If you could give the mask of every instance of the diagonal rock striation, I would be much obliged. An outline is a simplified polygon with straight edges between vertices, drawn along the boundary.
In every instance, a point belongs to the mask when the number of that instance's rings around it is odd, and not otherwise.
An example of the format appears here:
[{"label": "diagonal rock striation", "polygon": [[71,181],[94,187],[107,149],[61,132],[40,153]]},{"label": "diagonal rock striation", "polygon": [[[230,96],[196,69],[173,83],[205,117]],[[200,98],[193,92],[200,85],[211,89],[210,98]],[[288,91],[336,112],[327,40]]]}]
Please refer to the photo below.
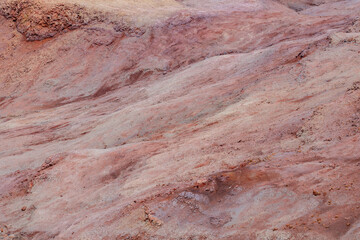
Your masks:
[{"label": "diagonal rock striation", "polygon": [[87,0],[39,0],[25,1],[13,0],[0,2],[0,239],[358,239],[360,232],[359,176],[360,158],[360,94],[359,1],[292,1],[174,0]]}]

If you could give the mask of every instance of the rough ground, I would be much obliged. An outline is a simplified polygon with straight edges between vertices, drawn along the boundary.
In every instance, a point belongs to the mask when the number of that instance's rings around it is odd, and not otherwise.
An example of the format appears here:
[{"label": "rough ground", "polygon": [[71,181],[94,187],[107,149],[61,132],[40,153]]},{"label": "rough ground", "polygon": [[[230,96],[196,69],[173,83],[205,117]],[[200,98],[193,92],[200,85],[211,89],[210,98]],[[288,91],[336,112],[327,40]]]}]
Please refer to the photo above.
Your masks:
[{"label": "rough ground", "polygon": [[196,0],[90,0],[0,0],[0,239],[285,239],[360,239],[360,0],[306,0]]}]

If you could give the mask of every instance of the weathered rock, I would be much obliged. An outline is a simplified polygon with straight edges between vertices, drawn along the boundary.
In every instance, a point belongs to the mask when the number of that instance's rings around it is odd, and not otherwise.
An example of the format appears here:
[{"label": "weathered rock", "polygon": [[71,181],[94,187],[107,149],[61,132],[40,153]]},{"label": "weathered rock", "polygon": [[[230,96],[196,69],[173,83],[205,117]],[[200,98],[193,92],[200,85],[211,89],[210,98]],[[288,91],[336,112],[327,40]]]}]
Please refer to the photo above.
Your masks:
[{"label": "weathered rock", "polygon": [[0,2],[0,127],[0,238],[39,239],[353,239],[359,238],[360,192],[358,188],[360,160],[360,87],[359,82],[360,50],[358,44],[360,1],[276,1],[146,0],[83,1],[79,0],[23,1],[13,0]]}]

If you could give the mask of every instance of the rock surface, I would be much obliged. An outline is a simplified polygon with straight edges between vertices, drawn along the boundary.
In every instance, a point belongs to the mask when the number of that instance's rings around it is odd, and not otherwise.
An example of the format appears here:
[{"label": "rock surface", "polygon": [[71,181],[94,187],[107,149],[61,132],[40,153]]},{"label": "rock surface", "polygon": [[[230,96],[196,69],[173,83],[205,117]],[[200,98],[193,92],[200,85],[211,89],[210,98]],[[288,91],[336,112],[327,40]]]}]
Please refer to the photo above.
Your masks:
[{"label": "rock surface", "polygon": [[197,0],[137,0],[93,0],[89,1],[75,0],[4,0],[0,5],[0,239],[337,239],[360,239],[360,60],[360,0],[343,1]]}]

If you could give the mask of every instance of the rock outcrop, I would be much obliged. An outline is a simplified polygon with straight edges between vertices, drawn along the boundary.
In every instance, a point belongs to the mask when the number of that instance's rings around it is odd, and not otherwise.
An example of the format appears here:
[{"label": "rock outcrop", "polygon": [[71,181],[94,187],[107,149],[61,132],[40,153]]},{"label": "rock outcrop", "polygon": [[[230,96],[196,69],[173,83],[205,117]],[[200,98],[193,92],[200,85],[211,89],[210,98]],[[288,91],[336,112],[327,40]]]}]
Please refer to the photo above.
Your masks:
[{"label": "rock outcrop", "polygon": [[360,194],[359,190],[360,146],[360,1],[317,1],[224,0],[220,1],[130,0],[85,1],[77,0],[14,0],[0,2],[0,239],[356,239],[360,238]]},{"label": "rock outcrop", "polygon": [[31,41],[40,40],[54,36],[58,33],[67,30],[72,30],[87,24],[92,20],[90,14],[86,12],[86,10],[76,5],[67,5],[59,4],[52,7],[45,7],[33,1],[13,1],[9,2],[5,2],[1,8],[0,14],[14,21],[16,25],[17,30],[25,36],[27,40]]}]

